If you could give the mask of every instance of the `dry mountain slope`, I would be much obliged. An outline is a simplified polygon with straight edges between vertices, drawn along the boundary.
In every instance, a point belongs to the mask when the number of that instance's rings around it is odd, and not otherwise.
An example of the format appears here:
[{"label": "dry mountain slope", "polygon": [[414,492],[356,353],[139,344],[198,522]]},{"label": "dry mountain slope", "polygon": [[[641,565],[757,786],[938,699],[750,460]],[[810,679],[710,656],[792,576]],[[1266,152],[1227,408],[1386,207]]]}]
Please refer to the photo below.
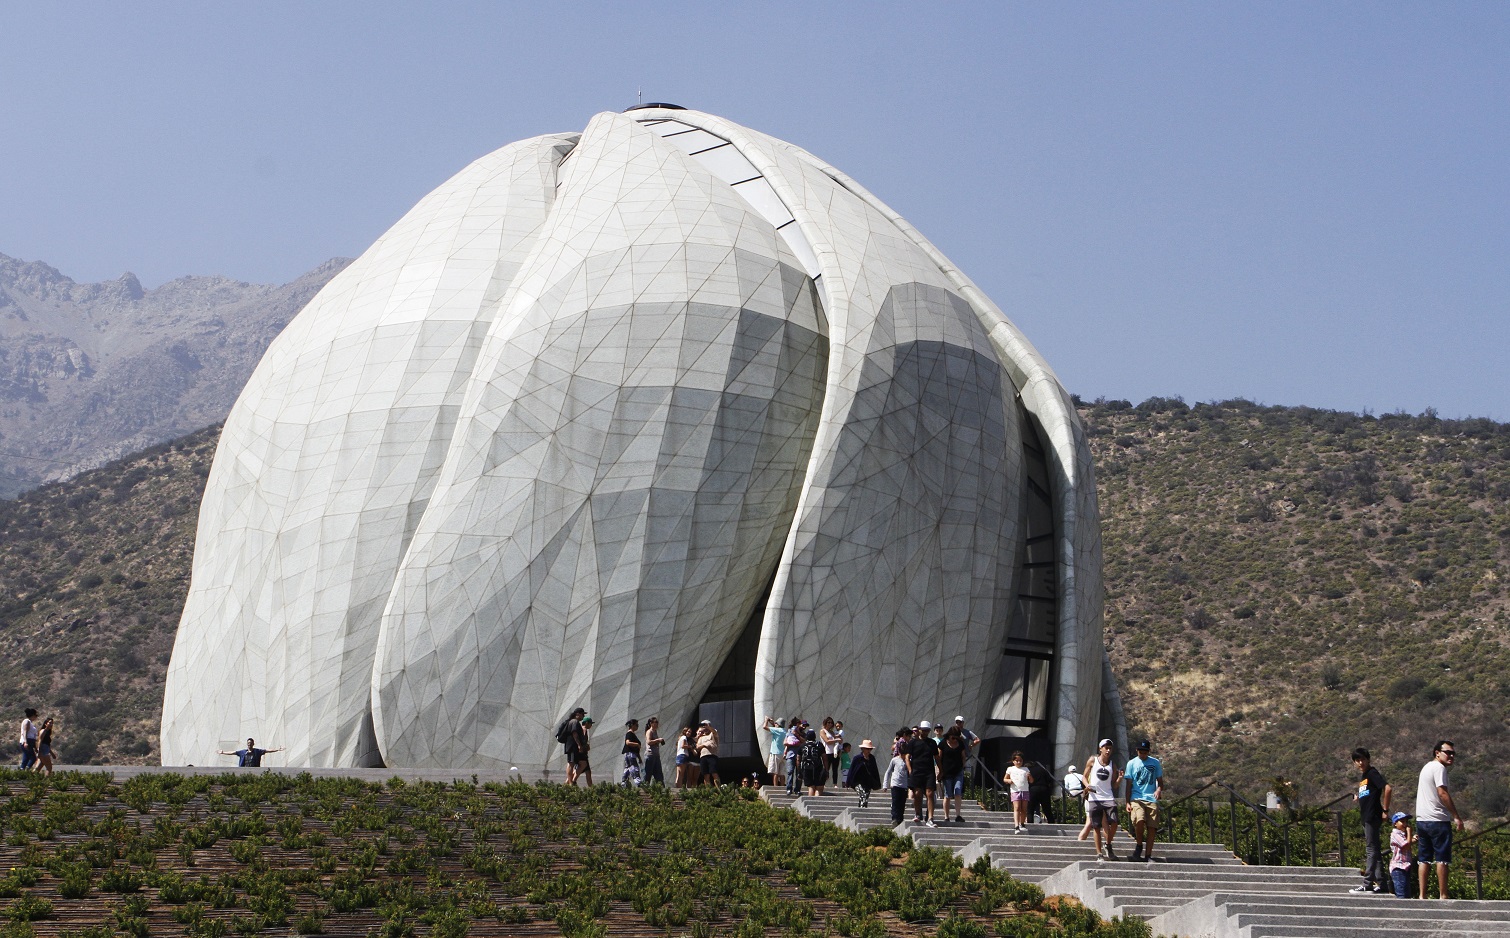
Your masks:
[{"label": "dry mountain slope", "polygon": [[0,498],[10,497],[43,481],[65,478],[126,454],[223,420],[269,343],[326,282],[350,262],[334,259],[282,286],[248,284],[221,277],[184,277],[148,291],[130,273],[108,283],[78,284],[48,265],[0,256]]},{"label": "dry mountain slope", "polygon": [[[1189,791],[1204,777],[1219,776],[1257,794],[1278,774],[1295,780],[1313,804],[1343,791],[1350,747],[1367,744],[1404,789],[1437,734],[1452,736],[1464,755],[1455,771],[1479,817],[1510,810],[1505,766],[1510,766],[1510,614],[1504,585],[1510,565],[1510,424],[1402,416],[1371,417],[1301,408],[1266,408],[1239,401],[1195,407],[1157,398],[1137,406],[1107,401],[1082,407],[1099,463],[1108,590],[1107,638],[1134,726],[1157,739],[1176,791]],[[62,747],[67,758],[154,761],[165,662],[187,585],[195,514],[217,434],[213,428],[63,483],[51,484],[0,506],[0,684],[17,707],[26,701],[62,716]]]},{"label": "dry mountain slope", "polygon": [[1320,803],[1345,792],[1351,747],[1367,745],[1390,777],[1413,796],[1414,775],[1438,736],[1454,737],[1459,755],[1456,777],[1475,791],[1476,811],[1502,814],[1509,810],[1510,624],[1505,583],[1510,574],[1510,425],[1398,415],[1375,417],[1303,408],[1262,407],[1243,401],[1187,406],[1177,400],[1153,399],[1137,406],[1107,401],[1082,406],[1097,460],[1106,560],[1107,638],[1131,721],[1159,741],[1166,762],[1180,783],[1214,775],[1256,792],[1277,774],[1299,782],[1306,802]]}]

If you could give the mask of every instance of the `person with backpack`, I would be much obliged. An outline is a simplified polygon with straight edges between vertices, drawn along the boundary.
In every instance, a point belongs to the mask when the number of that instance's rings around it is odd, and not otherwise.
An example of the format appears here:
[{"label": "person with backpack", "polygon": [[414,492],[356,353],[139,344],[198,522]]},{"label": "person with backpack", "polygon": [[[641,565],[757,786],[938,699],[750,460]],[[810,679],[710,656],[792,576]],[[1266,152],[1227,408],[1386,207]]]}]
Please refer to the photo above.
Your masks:
[{"label": "person with backpack", "polygon": [[555,735],[557,742],[563,745],[567,766],[565,783],[575,785],[577,777],[578,740],[585,737],[582,731],[581,721],[586,715],[585,709],[577,706],[558,727]]},{"label": "person with backpack", "polygon": [[808,795],[814,797],[821,796],[828,776],[828,769],[825,745],[820,742],[816,731],[809,728],[806,732],[806,739],[800,753],[800,771],[803,780],[808,787]]}]

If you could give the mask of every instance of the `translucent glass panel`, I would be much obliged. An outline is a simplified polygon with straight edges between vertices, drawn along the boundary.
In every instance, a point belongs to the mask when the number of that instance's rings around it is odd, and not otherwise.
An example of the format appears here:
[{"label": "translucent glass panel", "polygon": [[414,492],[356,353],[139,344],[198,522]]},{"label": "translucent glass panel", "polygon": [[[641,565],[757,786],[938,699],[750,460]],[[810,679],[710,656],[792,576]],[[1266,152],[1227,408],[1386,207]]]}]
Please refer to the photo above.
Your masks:
[{"label": "translucent glass panel", "polygon": [[689,155],[716,177],[727,183],[763,218],[771,222],[810,276],[816,278],[822,275],[816,253],[794,220],[794,216],[770,184],[744,155],[730,142],[705,130],[677,120],[660,119],[640,123]]},{"label": "translucent glass panel", "polygon": [[1035,656],[1007,654],[1002,657],[997,684],[998,691],[993,700],[990,716],[991,723],[1046,725],[1049,711],[1050,660],[1047,656]]}]

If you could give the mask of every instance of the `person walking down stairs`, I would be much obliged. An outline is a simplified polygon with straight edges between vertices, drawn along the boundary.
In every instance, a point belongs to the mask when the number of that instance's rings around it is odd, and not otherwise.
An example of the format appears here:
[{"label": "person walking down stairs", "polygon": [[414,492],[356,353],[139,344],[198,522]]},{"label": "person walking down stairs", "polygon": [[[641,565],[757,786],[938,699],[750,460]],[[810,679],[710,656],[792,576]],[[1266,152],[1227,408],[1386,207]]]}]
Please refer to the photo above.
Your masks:
[{"label": "person walking down stairs", "polygon": [[1098,745],[1098,753],[1087,762],[1084,775],[1087,792],[1087,811],[1095,838],[1096,851],[1098,859],[1115,860],[1112,843],[1119,826],[1119,819],[1117,811],[1117,789],[1122,781],[1122,774],[1112,762],[1112,741],[1108,738],[1100,741]]}]

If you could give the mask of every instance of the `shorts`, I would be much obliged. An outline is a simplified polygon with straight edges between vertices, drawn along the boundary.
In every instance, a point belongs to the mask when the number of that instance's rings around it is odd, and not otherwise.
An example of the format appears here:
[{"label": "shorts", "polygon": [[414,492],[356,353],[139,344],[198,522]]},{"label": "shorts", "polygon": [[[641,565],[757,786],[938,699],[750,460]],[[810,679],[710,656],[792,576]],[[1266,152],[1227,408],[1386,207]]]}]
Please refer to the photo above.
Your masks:
[{"label": "shorts", "polygon": [[1030,801],[1031,791],[1013,791],[1010,796],[1012,803],[1025,803]]},{"label": "shorts", "polygon": [[688,754],[684,752],[681,752],[676,755],[675,762],[676,765],[681,766],[686,764],[691,760]]},{"label": "shorts", "polygon": [[911,791],[932,791],[936,789],[936,777],[931,773],[925,774],[915,774],[909,778],[909,784],[908,786]]},{"label": "shorts", "polygon": [[576,754],[575,763],[579,771],[586,771],[590,770],[589,757],[586,752],[580,752]]},{"label": "shorts", "polygon": [[1093,827],[1103,827],[1109,825],[1119,825],[1119,818],[1117,804],[1113,802],[1089,801],[1087,805],[1088,816]]},{"label": "shorts", "polygon": [[785,762],[784,756],[778,753],[774,753],[769,755],[768,764],[768,770],[772,775],[783,774]]},{"label": "shorts", "polygon": [[1416,827],[1418,843],[1417,852],[1417,860],[1421,863],[1451,864],[1452,826],[1450,822],[1418,821]]},{"label": "shorts", "polygon": [[717,775],[718,758],[716,755],[708,754],[700,757],[700,767],[703,775]]},{"label": "shorts", "polygon": [[1138,800],[1130,803],[1129,810],[1129,824],[1147,823],[1157,826],[1159,819],[1159,802],[1153,801]]},{"label": "shorts", "polygon": [[39,748],[39,757],[46,758],[52,756],[52,750],[50,745],[46,744],[42,744]]},{"label": "shorts", "polygon": [[961,798],[963,795],[963,773],[961,773],[944,778],[942,782],[943,797],[950,798]]}]

